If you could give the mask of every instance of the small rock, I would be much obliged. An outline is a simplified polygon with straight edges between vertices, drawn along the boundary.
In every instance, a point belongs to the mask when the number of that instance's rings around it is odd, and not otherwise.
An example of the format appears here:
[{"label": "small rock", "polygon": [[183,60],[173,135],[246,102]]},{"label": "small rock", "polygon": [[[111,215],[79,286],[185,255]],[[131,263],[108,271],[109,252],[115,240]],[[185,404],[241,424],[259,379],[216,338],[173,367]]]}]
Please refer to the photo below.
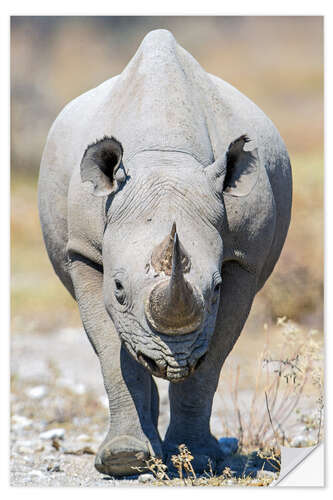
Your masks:
[{"label": "small rock", "polygon": [[146,483],[150,482],[154,480],[154,476],[153,475],[149,473],[144,473],[146,474],[141,474],[138,479],[139,482],[142,483]]},{"label": "small rock", "polygon": [[37,470],[33,470],[28,473],[30,476],[37,477],[41,478],[45,476],[44,475],[41,471]]},{"label": "small rock", "polygon": [[60,464],[53,464],[55,465],[50,465],[47,467],[47,471],[50,472],[63,472],[63,470],[61,470]]},{"label": "small rock", "polygon": [[237,452],[238,446],[238,440],[237,438],[229,437],[223,437],[225,438],[221,438],[218,440],[220,448],[222,451],[226,456],[231,455]]},{"label": "small rock", "polygon": [[37,386],[27,389],[25,392],[27,396],[33,399],[40,399],[44,397],[47,393],[47,389],[46,386],[42,385],[38,386]]},{"label": "small rock", "polygon": [[26,416],[16,415],[16,414],[12,416],[12,421],[13,427],[12,425],[13,430],[18,430],[26,428],[31,426],[32,424],[32,420],[25,417]]},{"label": "small rock", "polygon": [[297,435],[291,442],[291,446],[294,447],[298,447],[307,446],[308,439],[306,436],[302,435]]},{"label": "small rock", "polygon": [[80,434],[77,438],[78,441],[84,442],[88,442],[92,440],[92,438],[86,434]]},{"label": "small rock", "polygon": [[16,443],[16,447],[19,453],[27,453],[29,454],[41,451],[45,450],[44,449],[44,447],[40,440],[23,440],[21,441],[17,441]]},{"label": "small rock", "polygon": [[62,428],[56,428],[43,432],[40,434],[40,438],[43,440],[59,439],[63,439],[65,434],[65,430]]},{"label": "small rock", "polygon": [[259,470],[257,473],[257,478],[260,479],[271,479],[269,478],[275,479],[277,476],[277,474],[271,471],[263,470]]}]

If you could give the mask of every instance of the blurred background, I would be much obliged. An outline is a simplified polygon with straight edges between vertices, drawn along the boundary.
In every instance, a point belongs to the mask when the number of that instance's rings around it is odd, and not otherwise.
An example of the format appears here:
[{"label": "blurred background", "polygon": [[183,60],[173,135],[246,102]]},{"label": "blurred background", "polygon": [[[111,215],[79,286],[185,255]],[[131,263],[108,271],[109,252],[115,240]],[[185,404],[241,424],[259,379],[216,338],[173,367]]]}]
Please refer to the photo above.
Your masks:
[{"label": "blurred background", "polygon": [[[295,446],[311,446],[320,440],[322,426],[323,386],[322,338],[323,314],[323,17],[11,17],[11,337],[12,485],[106,485],[93,466],[93,458],[84,453],[95,453],[104,436],[108,423],[108,405],[97,360],[84,335],[76,305],[56,276],[47,257],[40,230],[37,205],[37,185],[40,160],[49,129],[61,109],[74,98],[122,71],[136,51],[144,36],[152,29],[165,28],[171,30],[178,41],[205,69],[230,83],[256,103],[276,125],[287,146],[292,163],[294,188],[291,226],[281,257],[271,277],[257,296],[243,332],[223,368],[214,403],[211,427],[214,435],[238,437],[240,449],[245,453],[277,443],[276,432],[272,435],[271,417],[281,444]],[[160,430],[163,436],[169,420],[167,382],[157,379],[160,395]],[[43,440],[43,431],[52,431],[55,426],[64,438],[61,448]],[[85,451],[76,448],[82,440],[93,448]],[[287,317],[292,321],[279,320],[281,326],[275,325],[278,317]],[[74,456],[62,452],[75,447]]]},{"label": "blurred background", "polygon": [[294,196],[291,226],[283,252],[274,273],[257,297],[246,327],[247,335],[256,336],[264,323],[273,323],[278,316],[286,316],[302,325],[321,329],[323,321],[323,19],[319,17],[226,17],[11,17],[11,264],[12,268],[11,297],[12,332],[45,332],[69,326],[80,326],[80,321],[76,305],[53,272],[43,245],[37,211],[37,184],[39,164],[49,128],[60,111],[70,100],[122,71],[137,49],[142,39],[150,30],[163,27],[171,30],[180,44],[195,57],[205,70],[224,79],[250,98],[272,119],[287,145],[293,169]]}]

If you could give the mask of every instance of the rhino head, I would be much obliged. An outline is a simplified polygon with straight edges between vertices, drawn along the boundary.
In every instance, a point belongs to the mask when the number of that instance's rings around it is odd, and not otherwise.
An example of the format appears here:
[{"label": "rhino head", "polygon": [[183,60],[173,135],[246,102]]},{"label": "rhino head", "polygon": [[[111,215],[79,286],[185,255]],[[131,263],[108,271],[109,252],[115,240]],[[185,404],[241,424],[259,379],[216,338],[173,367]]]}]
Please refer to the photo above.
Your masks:
[{"label": "rhino head", "polygon": [[106,308],[125,346],[131,355],[154,375],[176,382],[190,375],[200,364],[208,350],[210,340],[213,334],[220,302],[223,308],[222,278],[221,271],[224,254],[223,230],[226,226],[225,192],[238,197],[251,189],[255,181],[256,151],[244,151],[244,146],[248,140],[247,136],[242,136],[231,144],[222,158],[205,167],[189,154],[170,151],[146,151],[140,152],[123,164],[123,149],[119,141],[109,136],[87,147],[81,162],[81,178],[83,182],[91,182],[93,195],[105,197],[105,228],[102,246],[104,281],[103,293]]}]

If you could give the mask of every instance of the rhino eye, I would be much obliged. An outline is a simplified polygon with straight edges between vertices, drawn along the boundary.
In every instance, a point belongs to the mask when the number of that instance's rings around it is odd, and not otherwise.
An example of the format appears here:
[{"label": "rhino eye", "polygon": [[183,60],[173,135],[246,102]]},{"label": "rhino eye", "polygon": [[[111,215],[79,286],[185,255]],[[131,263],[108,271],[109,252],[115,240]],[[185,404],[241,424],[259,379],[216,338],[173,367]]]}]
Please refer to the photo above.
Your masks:
[{"label": "rhino eye", "polygon": [[121,282],[119,279],[115,279],[115,296],[118,302],[122,305],[125,303],[125,297],[126,299],[125,291]]},{"label": "rhino eye", "polygon": [[213,276],[213,295],[212,302],[215,303],[216,303],[218,295],[218,294],[220,291],[222,280],[220,273],[216,272]]}]

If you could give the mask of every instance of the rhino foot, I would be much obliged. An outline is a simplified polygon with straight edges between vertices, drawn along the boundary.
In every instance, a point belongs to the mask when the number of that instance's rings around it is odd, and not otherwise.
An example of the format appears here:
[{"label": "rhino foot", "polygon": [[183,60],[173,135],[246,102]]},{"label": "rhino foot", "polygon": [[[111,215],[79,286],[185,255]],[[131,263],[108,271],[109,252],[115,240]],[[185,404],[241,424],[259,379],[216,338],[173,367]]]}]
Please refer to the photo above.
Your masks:
[{"label": "rhino foot", "polygon": [[[211,470],[214,474],[218,470],[220,462],[225,458],[225,455],[218,444],[217,440],[212,435],[202,447],[198,443],[192,442],[185,443],[193,458],[191,464],[194,470],[195,474],[200,476],[206,472],[210,474]],[[178,472],[173,463],[172,456],[180,454],[178,446],[164,443],[164,457],[169,473],[173,476],[178,476]]]},{"label": "rhino foot", "polygon": [[[207,473],[209,474],[212,470],[213,474],[216,470],[216,461],[212,458],[207,455],[201,455],[197,454],[191,462],[191,465],[196,475],[199,476]],[[166,464],[168,468],[168,473],[170,478],[179,477],[179,473],[177,469],[173,463],[170,454],[166,459]],[[184,469],[183,472],[184,474]]]},{"label": "rhino foot", "polygon": [[[97,453],[95,461],[95,466],[98,471],[104,474],[117,477],[124,476],[130,476],[138,474],[145,471],[146,467],[145,461],[149,459],[150,455],[148,445],[140,440],[131,436],[123,435],[110,440],[106,439],[100,447]],[[140,467],[140,471],[136,470]]]}]

